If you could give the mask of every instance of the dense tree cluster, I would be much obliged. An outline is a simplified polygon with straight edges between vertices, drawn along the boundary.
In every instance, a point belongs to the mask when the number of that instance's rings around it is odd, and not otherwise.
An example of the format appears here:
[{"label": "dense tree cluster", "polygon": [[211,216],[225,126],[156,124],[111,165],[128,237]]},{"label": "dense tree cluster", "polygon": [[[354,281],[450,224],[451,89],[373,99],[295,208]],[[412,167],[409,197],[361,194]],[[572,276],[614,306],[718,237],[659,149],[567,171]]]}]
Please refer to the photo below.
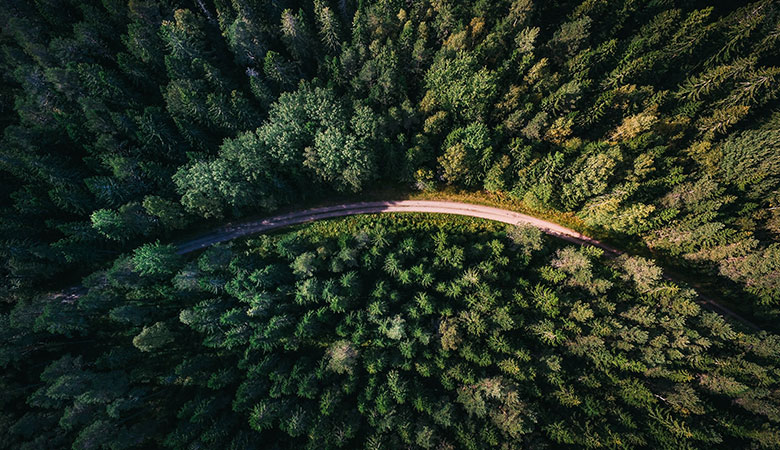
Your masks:
[{"label": "dense tree cluster", "polygon": [[534,208],[573,211],[592,229],[600,229],[614,238],[640,241],[657,253],[700,273],[718,274],[743,291],[733,297],[766,313],[776,313],[780,297],[778,237],[780,233],[780,113],[779,109],[780,9],[776,1],[737,2],[585,0],[403,1],[132,0],[8,0],[0,6],[2,127],[0,218],[4,289],[37,286],[78,266],[80,274],[122,252],[200,220],[260,212],[327,192],[359,192],[377,183],[402,183],[427,190],[446,185],[506,193]]},{"label": "dense tree cluster", "polygon": [[[407,219],[351,219],[210,249],[186,261],[169,246],[149,243],[87,279],[85,293],[75,300],[51,298],[42,309],[19,305],[4,321],[3,373],[2,444],[9,448],[133,448],[137,447],[204,448],[563,448],[567,446],[629,448],[773,448],[780,444],[780,337],[737,329],[695,302],[695,293],[662,279],[658,268],[644,258],[630,257],[608,260],[595,248],[566,246],[543,238],[537,229],[511,229],[482,222]],[[28,371],[40,373],[40,382],[30,383]]]},{"label": "dense tree cluster", "polygon": [[497,193],[535,211],[568,213],[593,232],[640,249],[709,282],[731,305],[765,319],[766,328],[776,331],[780,308],[780,6],[775,0],[712,2],[693,0],[381,0],[3,0],[0,7],[0,319],[0,448],[255,448],[271,442],[280,447],[501,447],[768,448],[780,446],[780,341],[775,335],[736,329],[717,314],[700,309],[695,292],[669,282],[651,261],[633,256],[606,260],[594,249],[565,247],[546,241],[533,229],[411,221],[342,222],[210,249],[191,260],[166,243],[186,229],[337,195],[358,197],[379,185],[433,191],[446,187]]}]

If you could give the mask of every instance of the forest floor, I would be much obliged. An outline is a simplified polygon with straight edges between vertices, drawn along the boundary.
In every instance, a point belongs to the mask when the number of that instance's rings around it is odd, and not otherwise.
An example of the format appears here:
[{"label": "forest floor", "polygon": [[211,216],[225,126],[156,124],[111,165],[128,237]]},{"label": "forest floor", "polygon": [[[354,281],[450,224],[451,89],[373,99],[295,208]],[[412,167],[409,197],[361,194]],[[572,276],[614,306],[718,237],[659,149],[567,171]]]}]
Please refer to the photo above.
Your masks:
[{"label": "forest floor", "polygon": [[[284,227],[325,219],[364,214],[413,212],[435,214],[448,214],[475,217],[515,225],[525,225],[537,227],[547,234],[578,244],[588,244],[602,249],[614,256],[624,253],[619,249],[554,222],[522,213],[509,209],[472,203],[467,203],[445,200],[411,200],[350,202],[289,212],[261,219],[249,220],[235,224],[228,224],[195,238],[181,241],[177,245],[179,254],[190,253],[218,243],[261,232],[265,232]],[[731,317],[754,329],[760,329],[755,324],[709,297],[699,292],[699,300],[705,306],[720,313]],[[664,277],[670,281],[683,282],[686,277],[666,269]]]}]

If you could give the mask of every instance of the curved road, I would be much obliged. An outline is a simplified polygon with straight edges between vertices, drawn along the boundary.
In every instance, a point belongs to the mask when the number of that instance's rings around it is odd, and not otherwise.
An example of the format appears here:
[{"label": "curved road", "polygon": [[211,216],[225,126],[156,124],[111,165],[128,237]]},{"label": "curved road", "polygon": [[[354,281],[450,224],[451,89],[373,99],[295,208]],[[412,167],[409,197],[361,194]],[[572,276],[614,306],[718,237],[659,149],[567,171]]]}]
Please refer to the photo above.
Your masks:
[{"label": "curved road", "polygon": [[354,215],[378,213],[416,212],[461,215],[486,219],[511,224],[525,224],[533,226],[548,234],[579,244],[588,244],[601,248],[610,253],[618,255],[623,252],[563,226],[527,215],[504,209],[473,204],[444,201],[429,201],[403,200],[399,201],[365,202],[352,203],[309,209],[219,228],[201,237],[178,244],[178,254],[184,254],[204,248],[214,244],[231,240],[245,235],[263,232],[292,225],[330,218]]},{"label": "curved road", "polygon": [[[610,255],[621,255],[622,251],[573,230],[554,223],[512,211],[488,206],[446,201],[432,201],[403,200],[399,201],[364,202],[352,203],[309,209],[221,227],[200,237],[177,244],[179,254],[185,254],[205,248],[214,244],[224,242],[247,235],[264,232],[288,226],[331,218],[362,214],[412,212],[461,215],[486,219],[516,225],[526,224],[540,229],[546,234],[579,244],[588,244],[602,249]],[[751,328],[758,330],[759,327],[713,300],[698,293],[700,303],[723,314],[734,318]],[[665,273],[664,278],[671,281],[676,281],[672,275]]]}]

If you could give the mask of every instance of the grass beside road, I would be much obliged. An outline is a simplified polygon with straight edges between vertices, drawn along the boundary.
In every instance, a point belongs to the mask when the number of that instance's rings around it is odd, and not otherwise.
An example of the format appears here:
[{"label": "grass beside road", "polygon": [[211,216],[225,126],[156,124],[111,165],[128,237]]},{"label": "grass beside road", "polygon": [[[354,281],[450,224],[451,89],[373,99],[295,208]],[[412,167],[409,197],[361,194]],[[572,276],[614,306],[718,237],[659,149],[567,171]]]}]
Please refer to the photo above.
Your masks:
[{"label": "grass beside road", "polygon": [[427,200],[448,201],[469,203],[495,207],[514,211],[557,223],[585,234],[589,231],[583,222],[572,213],[567,213],[549,209],[533,209],[521,201],[511,198],[507,194],[499,192],[475,191],[462,191],[454,189],[444,189],[435,191],[410,193],[407,198],[411,200]]},{"label": "grass beside road", "polygon": [[406,185],[387,185],[380,188],[366,190],[358,194],[352,193],[325,193],[313,196],[309,200],[283,206],[274,210],[255,213],[232,219],[214,219],[203,221],[189,229],[186,233],[181,233],[176,236],[176,241],[185,241],[225,225],[261,219],[270,216],[314,208],[354,202],[404,200],[419,200],[460,202],[494,207],[522,213],[558,224],[631,253],[648,257],[654,257],[640,240],[635,238],[623,238],[599,229],[589,227],[572,212],[564,212],[549,208],[535,208],[502,192],[469,191],[448,187],[432,191],[423,191],[415,190]]},{"label": "grass beside road", "polygon": [[747,308],[743,298],[746,293],[715,274],[691,267],[683,266],[667,255],[654,253],[645,245],[642,237],[618,235],[589,227],[573,213],[560,211],[549,208],[534,208],[503,193],[495,193],[484,191],[464,191],[449,187],[433,191],[418,191],[399,185],[367,190],[358,194],[350,193],[317,195],[304,202],[292,204],[270,211],[248,215],[230,220],[212,220],[202,222],[187,233],[176,236],[179,242],[193,238],[220,226],[260,219],[269,216],[319,207],[348,203],[374,201],[410,200],[451,201],[489,206],[518,212],[559,224],[631,254],[652,259],[668,273],[673,274],[675,279],[684,282],[706,296],[715,299],[727,307],[738,312],[764,328],[774,329],[766,319],[771,319],[771,315],[763,320],[751,308]]}]

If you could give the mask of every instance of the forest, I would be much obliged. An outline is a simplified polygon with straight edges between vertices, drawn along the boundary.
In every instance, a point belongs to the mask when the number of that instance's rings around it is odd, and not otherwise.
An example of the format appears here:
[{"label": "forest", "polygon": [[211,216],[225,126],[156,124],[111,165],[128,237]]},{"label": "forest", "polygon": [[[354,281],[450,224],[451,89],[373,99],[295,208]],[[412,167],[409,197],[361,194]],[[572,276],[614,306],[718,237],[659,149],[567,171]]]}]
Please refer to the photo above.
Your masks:
[{"label": "forest", "polygon": [[741,330],[694,302],[695,292],[662,279],[658,267],[643,257],[604,258],[599,249],[564,245],[531,227],[508,227],[471,219],[405,217],[345,219],[211,248],[194,258],[182,258],[171,245],[146,244],[85,279],[87,293],[74,302],[37,312],[33,303],[15,313],[9,326],[17,330],[16,352],[4,355],[6,362],[43,354],[52,359],[33,388],[24,386],[26,373],[6,374],[4,391],[27,396],[28,410],[4,438],[8,448],[90,448],[402,448],[669,448],[774,448],[780,444],[778,389],[780,382],[780,336]]},{"label": "forest", "polygon": [[[698,0],[3,0],[0,11],[0,448],[565,448],[776,448],[780,446],[780,6],[775,0],[713,2]],[[365,198],[384,188],[403,196],[460,193],[511,202],[536,215],[567,217],[580,230],[627,251],[618,259],[540,235],[536,229],[445,217],[393,215],[320,222],[180,256],[171,242],[214,226],[329,201]],[[701,306],[696,288],[759,325],[758,331]],[[661,268],[672,268],[684,281],[671,281]]]}]

